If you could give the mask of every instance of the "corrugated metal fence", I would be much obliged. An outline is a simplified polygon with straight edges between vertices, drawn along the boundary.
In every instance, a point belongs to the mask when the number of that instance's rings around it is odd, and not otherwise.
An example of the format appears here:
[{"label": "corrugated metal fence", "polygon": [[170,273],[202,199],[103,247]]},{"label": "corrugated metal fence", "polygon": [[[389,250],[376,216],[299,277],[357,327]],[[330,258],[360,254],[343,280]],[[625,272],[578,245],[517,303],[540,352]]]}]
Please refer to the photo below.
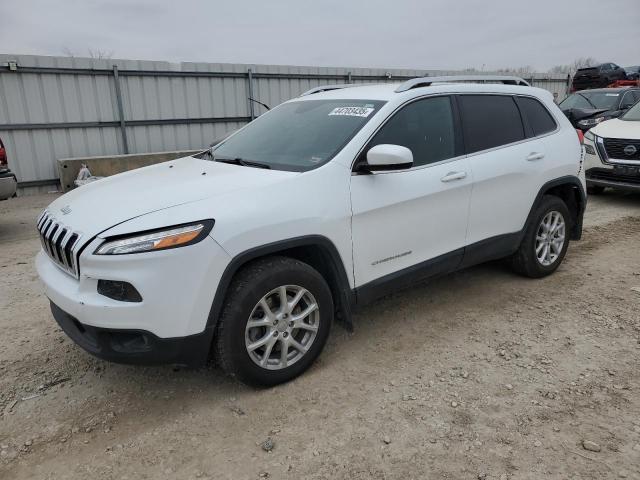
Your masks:
[{"label": "corrugated metal fence", "polygon": [[[167,62],[12,55],[0,54],[0,135],[7,149],[12,168],[23,188],[55,184],[57,175],[56,159],[63,158],[194,149],[205,147],[213,141],[238,128],[265,111],[259,104],[249,101],[251,96],[271,107],[298,95],[307,89],[324,84],[347,83],[397,82],[423,75],[457,74],[461,72],[414,70],[400,70],[195,63],[172,64]],[[568,85],[565,77],[536,74],[526,78],[534,85],[550,90],[562,98],[566,95]]]}]

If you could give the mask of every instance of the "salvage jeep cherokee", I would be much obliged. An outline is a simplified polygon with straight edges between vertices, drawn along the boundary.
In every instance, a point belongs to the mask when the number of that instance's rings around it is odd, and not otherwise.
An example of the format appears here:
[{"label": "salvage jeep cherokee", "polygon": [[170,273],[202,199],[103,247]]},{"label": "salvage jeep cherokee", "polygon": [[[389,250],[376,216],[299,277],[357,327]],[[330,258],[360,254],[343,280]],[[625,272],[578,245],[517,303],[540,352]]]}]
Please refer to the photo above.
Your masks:
[{"label": "salvage jeep cherokee", "polygon": [[307,369],[321,352],[335,317],[350,326],[352,309],[396,289],[481,262],[508,257],[517,272],[533,278],[551,274],[562,261],[571,239],[580,239],[585,201],[585,184],[579,139],[570,123],[554,103],[551,94],[514,77],[427,77],[396,84],[318,87],[271,110],[202,154],[131,171],[86,185],[55,200],[36,221],[43,245],[36,261],[56,321],[76,343],[99,358],[130,363],[203,364],[211,352],[225,371],[250,385],[272,385],[292,379]]}]

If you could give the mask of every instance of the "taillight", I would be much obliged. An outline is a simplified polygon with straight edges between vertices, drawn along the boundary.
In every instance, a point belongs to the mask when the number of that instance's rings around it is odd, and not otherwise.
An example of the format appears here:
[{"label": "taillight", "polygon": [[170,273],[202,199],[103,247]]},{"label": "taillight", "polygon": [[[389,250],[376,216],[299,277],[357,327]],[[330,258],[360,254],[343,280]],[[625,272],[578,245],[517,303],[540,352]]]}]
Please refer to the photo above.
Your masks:
[{"label": "taillight", "polygon": [[583,144],[584,142],[584,134],[582,130],[578,129],[576,129],[576,133],[577,133],[580,144]]},{"label": "taillight", "polygon": [[7,160],[6,151],[4,148],[0,148],[0,166],[7,166]]}]

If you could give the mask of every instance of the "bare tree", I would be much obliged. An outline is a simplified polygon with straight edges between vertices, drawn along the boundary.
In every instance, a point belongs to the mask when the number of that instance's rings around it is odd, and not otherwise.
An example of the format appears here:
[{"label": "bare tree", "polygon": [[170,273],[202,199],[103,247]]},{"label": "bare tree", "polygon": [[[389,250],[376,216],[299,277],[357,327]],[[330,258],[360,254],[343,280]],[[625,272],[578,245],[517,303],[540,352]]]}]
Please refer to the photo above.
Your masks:
[{"label": "bare tree", "polygon": [[[94,59],[111,59],[113,55],[114,51],[110,51],[102,50],[98,49],[88,48],[88,57]],[[62,50],[63,55],[69,57],[73,58],[78,56],[69,48],[65,46]]]},{"label": "bare tree", "polygon": [[73,51],[69,48],[65,46],[65,47],[62,48],[62,52],[64,56],[71,57],[71,58],[75,57],[75,55]]},{"label": "bare tree", "polygon": [[599,63],[595,58],[591,57],[582,57],[574,60],[571,64],[563,65],[557,65],[553,67],[549,70],[549,73],[560,74],[568,74],[573,75],[578,69],[593,66]]},{"label": "bare tree", "polygon": [[502,68],[497,70],[498,73],[513,74],[511,75],[526,76],[531,75],[534,71],[533,67],[527,64],[526,66]]},{"label": "bare tree", "polygon": [[113,55],[114,51],[108,51],[97,49],[88,48],[89,57],[93,59],[111,59]]}]

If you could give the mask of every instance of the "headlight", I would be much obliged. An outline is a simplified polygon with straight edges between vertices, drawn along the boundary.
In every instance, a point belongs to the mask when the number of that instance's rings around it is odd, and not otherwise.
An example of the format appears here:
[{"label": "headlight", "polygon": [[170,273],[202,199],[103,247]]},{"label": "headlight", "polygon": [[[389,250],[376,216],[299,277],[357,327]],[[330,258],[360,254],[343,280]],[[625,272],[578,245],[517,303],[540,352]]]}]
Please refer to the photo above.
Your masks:
[{"label": "headlight", "polygon": [[606,120],[607,118],[603,116],[599,117],[597,117],[578,121],[578,124],[582,126],[587,127],[594,126]]},{"label": "headlight", "polygon": [[152,231],[143,232],[133,235],[121,236],[112,238],[105,241],[94,253],[98,255],[111,255],[128,254],[162,250],[190,245],[201,241],[212,229],[214,222],[213,220],[205,220],[196,223],[185,225],[180,225]]},{"label": "headlight", "polygon": [[595,142],[596,138],[595,134],[590,130],[584,134],[584,138],[593,142]]}]

